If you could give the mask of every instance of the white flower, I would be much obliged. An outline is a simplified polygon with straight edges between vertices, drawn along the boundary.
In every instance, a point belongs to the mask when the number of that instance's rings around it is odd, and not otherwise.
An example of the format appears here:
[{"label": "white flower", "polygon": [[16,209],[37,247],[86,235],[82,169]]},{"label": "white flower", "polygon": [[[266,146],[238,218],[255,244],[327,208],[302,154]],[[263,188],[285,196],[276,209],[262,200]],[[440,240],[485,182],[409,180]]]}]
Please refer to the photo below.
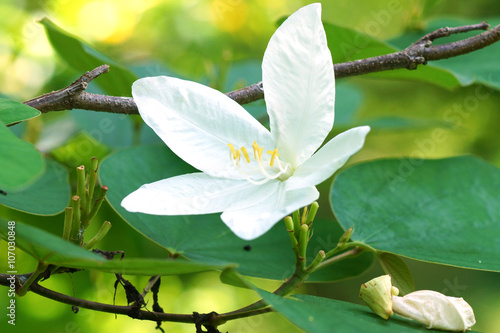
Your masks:
[{"label": "white flower", "polygon": [[337,136],[316,152],[332,128],[334,119],[334,101],[335,85],[332,58],[327,46],[326,37],[321,21],[321,4],[312,4],[301,9],[289,17],[272,36],[263,59],[263,83],[271,130],[269,131],[238,104],[220,92],[196,83],[168,77],[156,77],[140,79],[133,84],[132,93],[142,118],[177,155],[202,172],[178,176],[143,185],[124,199],[121,204],[129,211],[160,215],[204,214],[222,212],[221,219],[240,239],[253,239],[265,233],[278,221],[292,212],[313,202],[320,195],[315,186],[328,178],[362,147],[370,128],[366,126],[354,128]]},{"label": "white flower", "polygon": [[473,310],[469,304],[462,298],[450,297],[434,291],[426,290],[421,290],[406,295],[402,297],[392,296],[393,306],[393,311],[401,315],[418,321],[426,324],[428,329],[438,329],[452,331],[459,331],[464,332],[472,327],[475,323],[475,319]]}]

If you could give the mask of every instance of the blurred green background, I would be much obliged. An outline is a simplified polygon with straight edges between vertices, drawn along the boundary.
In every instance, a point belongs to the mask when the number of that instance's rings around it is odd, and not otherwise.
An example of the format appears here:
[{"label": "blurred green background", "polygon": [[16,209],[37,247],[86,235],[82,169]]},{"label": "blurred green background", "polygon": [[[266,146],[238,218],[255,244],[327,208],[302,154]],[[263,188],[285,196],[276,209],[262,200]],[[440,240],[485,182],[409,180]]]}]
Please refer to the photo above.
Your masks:
[{"label": "blurred green background", "polygon": [[[100,1],[66,0],[36,1],[2,0],[0,7],[0,96],[22,101],[66,86],[83,73],[70,68],[55,52],[38,20],[47,17],[61,27],[140,76],[172,75],[204,83],[223,91],[229,91],[261,80],[260,63],[268,41],[282,17],[289,15],[311,1],[288,0],[270,1],[217,0],[207,1],[116,0]],[[405,80],[372,76],[338,80],[335,133],[358,124],[370,124],[373,128],[364,149],[351,160],[349,164],[376,158],[405,156],[435,158],[469,154],[476,155],[500,167],[499,123],[500,113],[499,74],[492,71],[488,80],[449,87],[432,83],[433,79]],[[336,0],[323,2],[323,21],[352,29],[402,47],[416,40],[431,26],[444,27],[446,22],[499,22],[500,4],[496,0],[466,1],[400,1]],[[52,112],[12,128],[16,134],[35,144],[43,152],[71,169],[81,164],[87,164],[91,155],[103,158],[113,151],[137,142],[157,142],[156,138],[146,133],[139,138],[133,136],[134,123],[126,117],[113,118],[114,129],[108,133],[99,128],[100,119],[92,111]],[[500,289],[498,274],[436,265],[407,260],[419,289],[430,289],[465,298],[475,309],[477,322],[475,331],[500,332]],[[18,303],[16,328],[7,325],[5,318],[0,321],[1,331],[78,332],[153,332],[155,324],[83,309],[75,316],[69,306],[29,294]],[[257,299],[254,293],[220,284],[216,272],[163,278],[160,302],[166,312],[186,313],[234,310]],[[113,303],[113,275],[96,272],[51,277],[44,285],[67,294],[106,303]],[[126,250],[128,257],[144,256],[161,257],[166,255],[164,250],[140,236],[106,205],[99,217],[113,222],[113,227],[100,248],[106,250]],[[361,277],[332,284],[308,284],[301,287],[303,292],[359,303],[358,292],[360,284],[383,273],[377,264]],[[229,322],[220,329],[231,332],[266,332],[299,331],[276,313]],[[32,224],[59,235],[62,230],[62,216],[35,217],[0,205],[0,217]],[[19,272],[31,272],[37,262],[18,251],[17,263]],[[437,127],[446,131],[446,142],[429,147],[427,141]],[[163,323],[166,332],[194,332],[194,325]],[[279,286],[276,281],[253,280],[256,284],[269,290]],[[261,114],[264,106],[261,101],[248,106],[249,111]],[[485,68],[500,68],[500,55],[494,63],[478,61]],[[143,287],[148,279],[131,277],[131,282]],[[118,291],[115,304],[126,303],[123,292]],[[473,54],[469,59],[473,73],[478,66]],[[6,242],[0,242],[0,251],[5,254]],[[0,270],[5,271],[5,259],[1,259]],[[100,224],[94,223],[90,234],[94,233]],[[335,45],[330,44],[332,55],[336,57]],[[483,97],[470,102],[480,91]],[[101,91],[94,84],[89,91]],[[0,308],[7,303],[1,296]],[[107,80],[105,75],[96,81]]]}]

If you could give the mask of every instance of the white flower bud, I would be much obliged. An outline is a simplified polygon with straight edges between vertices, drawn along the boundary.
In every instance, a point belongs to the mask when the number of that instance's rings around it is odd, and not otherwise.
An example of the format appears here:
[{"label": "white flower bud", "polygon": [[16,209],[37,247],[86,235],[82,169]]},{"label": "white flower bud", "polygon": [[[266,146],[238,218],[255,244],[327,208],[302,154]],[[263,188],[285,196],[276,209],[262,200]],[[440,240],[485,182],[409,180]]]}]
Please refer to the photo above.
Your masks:
[{"label": "white flower bud", "polygon": [[428,329],[438,329],[451,331],[464,332],[472,327],[475,323],[475,319],[473,310],[469,304],[462,298],[450,297],[434,291],[425,290],[421,290],[406,295],[402,297],[392,296],[393,308],[394,312],[402,316],[413,319],[426,324]]}]

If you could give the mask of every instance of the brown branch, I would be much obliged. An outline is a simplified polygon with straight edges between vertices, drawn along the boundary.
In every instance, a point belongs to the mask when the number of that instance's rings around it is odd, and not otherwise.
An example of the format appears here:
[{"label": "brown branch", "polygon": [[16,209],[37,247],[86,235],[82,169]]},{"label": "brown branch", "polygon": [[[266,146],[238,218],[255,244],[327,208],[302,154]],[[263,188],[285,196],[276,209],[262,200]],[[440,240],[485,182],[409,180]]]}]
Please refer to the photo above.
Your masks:
[{"label": "brown branch", "polygon": [[[411,70],[416,69],[418,65],[437,60],[458,56],[472,52],[490,45],[500,40],[500,25],[478,35],[462,40],[445,44],[432,46],[431,44],[435,39],[446,37],[450,35],[475,30],[486,30],[490,26],[483,22],[483,23],[452,28],[442,28],[424,36],[404,50],[393,53],[370,58],[335,64],[335,75],[337,79],[351,76],[362,75],[377,72],[405,68]],[[108,70],[109,66],[103,65],[84,75],[69,86],[63,89],[43,95],[25,102],[26,104],[44,112],[74,109],[81,109],[126,114],[138,114],[138,109],[132,98],[101,95],[88,93],[84,91],[91,80]],[[246,104],[265,98],[261,81],[247,87],[226,93],[226,95],[241,104]]]},{"label": "brown branch", "polygon": [[[119,306],[85,300],[60,293],[44,287],[37,283],[33,283],[28,290],[32,292],[49,299],[62,303],[97,311],[122,315],[126,315],[135,319],[154,321],[154,322],[161,321],[188,323],[195,324],[198,318],[192,314],[180,314],[164,313],[142,310],[133,306]],[[232,313],[224,314],[213,314],[207,322],[202,324],[213,325],[235,319],[243,318],[273,311],[270,307],[251,311],[241,312],[237,314]],[[9,286],[10,284],[9,278],[13,275],[0,273],[0,285]],[[19,279],[24,280],[31,274],[25,274],[21,275],[14,275],[19,284]]]}]

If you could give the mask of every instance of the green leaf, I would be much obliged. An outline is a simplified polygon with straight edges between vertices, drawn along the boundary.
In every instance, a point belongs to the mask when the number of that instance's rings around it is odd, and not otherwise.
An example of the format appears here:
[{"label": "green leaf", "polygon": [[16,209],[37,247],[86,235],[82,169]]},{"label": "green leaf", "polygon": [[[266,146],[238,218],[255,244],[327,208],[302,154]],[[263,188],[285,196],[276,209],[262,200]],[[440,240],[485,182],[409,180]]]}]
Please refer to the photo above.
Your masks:
[{"label": "green leaf", "polygon": [[[134,228],[146,237],[173,253],[178,253],[195,262],[211,265],[238,265],[237,272],[246,275],[281,280],[290,276],[294,270],[294,257],[289,238],[283,223],[279,223],[262,237],[252,241],[247,241],[237,238],[221,221],[220,214],[183,216],[159,216],[137,213],[131,213],[122,208],[120,204],[123,198],[144,184],[170,177],[195,171],[164,146],[142,146],[122,150],[108,157],[102,164],[100,170],[101,183],[109,187],[107,199],[113,208]],[[355,258],[350,258],[320,270],[312,275],[309,281],[333,281],[359,275],[367,269],[374,258],[369,253]],[[326,250],[335,247],[343,231],[336,222],[324,220],[319,220],[314,222],[314,236],[310,244],[308,261],[312,261],[319,250]]]},{"label": "green leaf", "polygon": [[125,147],[131,145],[134,134],[133,132],[132,117],[121,114],[115,114],[103,112],[97,112],[85,110],[71,110],[70,113],[78,127],[83,130],[97,142],[112,147]]},{"label": "green leaf", "polygon": [[[323,23],[327,37],[328,46],[332,54],[334,63],[339,63],[388,54],[399,51],[397,48],[375,38],[360,32],[329,23]],[[431,65],[419,66],[417,70],[400,69],[369,74],[364,77],[401,79],[404,80],[415,80],[430,83],[448,89],[452,89],[460,85],[458,79],[448,70],[435,67]],[[419,37],[405,45],[401,45],[402,49],[407,47],[420,38]]]},{"label": "green leaf", "polygon": [[414,291],[415,291],[415,283],[412,275],[408,267],[404,261],[399,257],[391,253],[387,252],[379,253],[378,258],[381,265],[385,272],[391,276],[392,285],[396,286],[400,291],[399,295],[403,296]]},{"label": "green leaf", "polygon": [[356,230],[351,239],[370,245],[376,249],[424,261],[484,270],[500,271],[500,243],[498,237],[500,230],[500,173],[496,167],[476,158],[466,156],[436,160],[402,159],[379,160],[357,165],[340,173],[334,183],[331,194],[331,200],[334,212],[345,229],[353,225]]},{"label": "green leaf", "polygon": [[118,96],[131,96],[131,85],[138,78],[132,72],[96,50],[74,36],[65,31],[47,18],[43,18],[40,22],[45,28],[49,40],[55,50],[68,65],[82,74],[104,64],[110,65],[110,71],[101,78],[96,81],[107,94]]},{"label": "green leaf", "polygon": [[68,203],[70,196],[70,186],[68,180],[68,174],[65,168],[55,161],[50,160],[46,160],[47,165],[43,174],[33,183],[27,187],[19,191],[9,191],[7,195],[0,196],[0,204],[4,205],[11,208],[29,213],[39,215],[54,215],[64,210]]},{"label": "green leaf", "polygon": [[373,313],[368,307],[336,300],[307,295],[293,295],[293,298],[286,298],[255,288],[261,297],[278,312],[291,322],[307,332],[322,333],[331,333],[333,327],[335,332],[368,332],[372,333],[401,332],[444,332],[442,331],[426,329],[424,324],[395,315],[387,320],[384,320]]},{"label": "green leaf", "polygon": [[230,285],[246,289],[252,289],[249,285],[249,283],[245,280],[233,269],[229,268],[224,270],[220,273],[220,278],[221,282]]},{"label": "green leaf", "polygon": [[14,231],[16,246],[29,254],[38,260],[50,264],[67,267],[81,269],[93,269],[106,272],[136,275],[172,275],[185,274],[212,270],[223,269],[224,266],[205,265],[191,262],[181,259],[176,259],[126,258],[122,260],[107,260],[103,257],[91,252],[52,234],[32,226],[16,222],[14,228],[10,227],[7,221],[0,220],[0,236],[7,240],[9,231]]},{"label": "green leaf", "polygon": [[63,266],[84,269],[94,269],[99,271],[132,275],[141,275],[145,276],[160,275],[173,275],[186,274],[224,269],[227,266],[207,265],[188,261],[181,258],[175,259],[140,258],[125,258],[121,260],[108,260],[104,262],[100,261],[92,261],[74,262],[72,261],[59,263]]},{"label": "green leaf", "polygon": [[7,125],[19,122],[33,118],[41,114],[38,110],[35,109],[22,103],[16,102],[17,101],[1,98],[0,99],[0,121]]},{"label": "green leaf", "polygon": [[[500,89],[500,64],[498,60],[500,56],[500,43],[495,43],[482,49],[463,55],[459,56],[432,62],[433,66],[449,71],[459,80],[461,85],[465,86],[475,83],[481,83],[496,89]],[[432,21],[428,23],[425,29],[421,31],[408,33],[391,41],[391,44],[402,47],[428,33],[444,27],[454,27],[472,24],[478,24],[477,20],[453,18],[440,18]],[[464,39],[471,36],[476,35],[484,31],[475,31],[464,34],[459,34],[438,40],[437,44],[451,42]],[[500,18],[492,18],[487,21],[492,27],[500,23]]]},{"label": "green leaf", "polygon": [[63,239],[45,231],[23,223],[15,222],[14,229],[10,229],[7,221],[0,220],[0,233],[3,238],[7,240],[9,231],[15,231],[15,237],[16,247],[24,251],[39,261],[49,264],[60,265],[61,263],[72,262],[75,266],[78,262],[91,260],[97,262],[106,260],[101,256],[93,253]]},{"label": "green leaf", "polygon": [[44,168],[44,160],[42,156],[32,144],[18,138],[0,121],[0,145],[1,149],[0,154],[0,189],[8,192],[26,186],[40,176]]},{"label": "green leaf", "polygon": [[358,87],[354,85],[338,82],[340,83],[336,83],[335,114],[335,126],[351,126],[356,123],[356,113],[359,109],[365,97],[362,90]]}]

